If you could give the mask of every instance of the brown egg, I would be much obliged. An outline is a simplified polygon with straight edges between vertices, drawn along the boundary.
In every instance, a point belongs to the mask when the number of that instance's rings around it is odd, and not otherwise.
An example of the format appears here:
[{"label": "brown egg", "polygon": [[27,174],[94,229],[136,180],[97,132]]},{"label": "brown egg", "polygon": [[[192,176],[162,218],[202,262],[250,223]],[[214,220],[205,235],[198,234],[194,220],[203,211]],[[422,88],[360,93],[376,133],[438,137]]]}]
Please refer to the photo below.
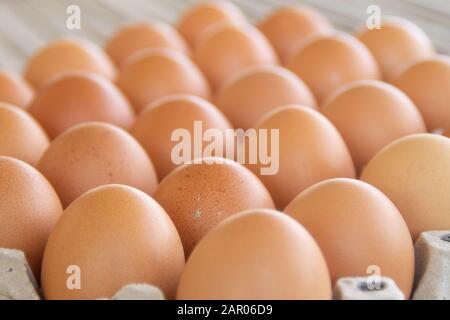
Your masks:
[{"label": "brown egg", "polygon": [[230,160],[215,158],[203,158],[184,165],[171,172],[159,185],[154,195],[154,199],[166,210],[177,228],[183,243],[186,257],[188,257],[192,250],[201,238],[212,228],[220,222],[233,214],[246,209],[267,208],[274,208],[271,197],[267,190],[257,177],[241,165]]},{"label": "brown egg", "polygon": [[124,128],[128,128],[134,122],[134,111],[125,97],[114,84],[103,78],[90,73],[77,72],[68,74],[70,73],[55,78],[40,90],[31,104],[28,110],[43,126],[51,138],[54,138],[67,129],[77,124],[89,121],[102,121],[117,125]]},{"label": "brown egg", "polygon": [[49,144],[49,139],[40,125],[25,111],[9,104],[0,103],[0,126],[1,130],[0,139],[0,155],[16,158],[26,162],[32,166],[36,165]]},{"label": "brown egg", "polygon": [[249,66],[267,64],[276,64],[278,60],[274,51],[269,42],[259,30],[248,24],[244,23],[234,24],[227,22],[215,25],[206,31],[199,40],[194,51],[194,59],[208,79],[213,89],[216,90],[228,79],[242,69]]},{"label": "brown egg", "polygon": [[450,230],[450,199],[449,195],[450,185],[450,139],[432,134],[419,134],[400,139],[390,144],[381,151],[371,160],[362,173],[361,179],[375,186],[390,198],[402,214],[409,227],[413,239],[417,238],[422,231]]},{"label": "brown egg", "polygon": [[421,115],[411,100],[402,92],[392,85],[376,80],[361,80],[343,86],[330,96],[321,109],[322,113],[332,122],[342,135],[351,153],[358,172],[362,169],[373,156],[385,146],[396,139],[412,134],[426,132],[426,127]]},{"label": "brown egg", "polygon": [[74,39],[68,38],[54,41],[49,43],[34,54],[29,60],[25,70],[25,77],[34,87],[39,88],[53,77],[67,72],[76,71],[85,71],[94,73],[102,76],[108,79],[114,79],[116,71],[108,56],[104,53],[102,49],[96,46],[95,44],[83,39]]},{"label": "brown egg", "polygon": [[219,22],[227,21],[232,22],[236,21],[238,22],[246,20],[240,9],[231,2],[217,0],[215,1],[205,1],[191,8],[191,9],[184,13],[179,22],[177,28],[191,46],[194,47],[202,33],[211,26]]},{"label": "brown egg", "polygon": [[116,64],[118,67],[122,66],[127,58],[140,50],[152,48],[167,48],[177,50],[185,54],[189,53],[187,45],[184,40],[171,25],[163,23],[155,23],[141,22],[124,26],[117,31],[107,43],[105,47],[105,50]]},{"label": "brown egg", "polygon": [[375,188],[361,181],[349,179],[332,179],[317,184],[304,191],[289,204],[285,211],[307,229],[317,242],[325,257],[334,283],[341,277],[372,276],[375,270],[379,271],[381,276],[386,276],[392,278],[403,292],[406,298],[410,296],[414,275],[414,250],[412,240],[407,226],[400,213],[391,201],[381,192]]},{"label": "brown egg", "polygon": [[292,5],[287,5],[279,8],[274,11],[259,24],[259,28],[269,40],[272,44],[280,57],[282,61],[286,61],[307,38],[314,35],[325,34],[332,32],[333,28],[327,18],[313,8],[308,6]]},{"label": "brown egg", "polygon": [[159,287],[169,299],[174,297],[179,279],[184,266],[184,257],[182,245],[178,234],[172,222],[165,211],[150,197],[137,189],[120,185],[109,185],[94,189],[86,193],[65,210],[62,217],[51,234],[44,253],[41,282],[45,299],[92,299],[112,296],[124,285],[135,283],[147,283]]},{"label": "brown egg", "polygon": [[336,33],[332,35],[316,36],[306,42],[292,57],[287,63],[287,67],[293,71],[302,79],[303,79],[313,92],[320,103],[333,91],[345,84],[353,81],[365,79],[380,79],[380,73],[376,61],[370,52],[362,43],[352,36],[342,33]]},{"label": "brown egg", "polygon": [[443,131],[443,135],[450,138],[450,128],[447,129]]},{"label": "brown egg", "polygon": [[[256,126],[257,131],[267,130],[269,134],[278,129],[279,142],[269,140],[268,149],[276,154],[272,154],[272,172],[262,174],[262,168],[267,166],[260,161],[256,164],[247,163],[246,166],[252,170],[258,176],[268,189],[274,200],[277,208],[282,209],[295,197],[306,188],[318,182],[331,178],[344,177],[355,178],[355,170],[350,153],[344,141],[334,126],[323,116],[318,112],[308,107],[298,106],[288,106],[278,108],[261,119]],[[262,152],[258,147],[258,153]]]},{"label": "brown egg", "polygon": [[19,75],[15,73],[8,71],[4,70],[0,70],[0,102],[9,103],[16,106],[23,108],[27,108],[32,99],[34,94],[33,90],[29,84]]},{"label": "brown egg", "polygon": [[[222,133],[223,155],[226,154],[227,139],[226,130],[232,128],[228,121],[215,106],[200,98],[188,95],[175,95],[159,99],[153,103],[142,112],[130,130],[131,134],[140,142],[152,159],[159,177],[161,179],[179,165],[172,161],[172,152],[178,143],[177,140],[172,140],[172,136],[176,130],[187,129],[191,137],[195,136],[197,130],[201,128],[202,132],[212,128],[217,129]],[[191,155],[189,160],[193,160],[195,155],[194,144],[191,144]],[[209,143],[203,141],[202,152]]]},{"label": "brown egg", "polygon": [[398,78],[393,81],[393,84],[406,93],[414,102],[423,116],[429,131],[450,127],[450,57],[446,56],[437,56],[432,58],[422,60],[408,67]]},{"label": "brown egg", "polygon": [[38,164],[39,171],[43,173],[56,189],[64,206],[65,207],[85,192],[95,187],[107,184],[116,183],[127,185],[137,188],[151,195],[157,187],[157,177],[151,161],[145,151],[137,141],[125,131],[112,125],[94,122],[78,125],[66,131],[53,141]]},{"label": "brown egg", "polygon": [[62,209],[61,204],[56,193],[50,184],[39,172],[29,165],[19,160],[7,157],[0,156],[0,248],[5,248],[22,250],[25,254],[35,277],[39,278],[41,266],[42,257],[48,236],[62,213]]},{"label": "brown egg", "polygon": [[117,84],[129,98],[137,112],[141,112],[147,105],[156,100],[165,96],[176,94],[189,94],[198,96],[204,98],[209,98],[210,94],[209,85],[200,70],[192,62],[188,57],[176,51],[168,49],[149,49],[144,51],[139,52],[128,59],[119,76]]},{"label": "brown egg", "polygon": [[250,67],[235,75],[222,87],[217,96],[216,101],[218,106],[237,128],[241,128],[248,129],[255,125],[258,120],[264,115],[270,111],[278,107],[290,104],[299,104],[316,108],[316,102],[314,97],[310,90],[303,81],[290,71],[281,67],[273,65]]},{"label": "brown egg", "polygon": [[177,293],[177,299],[184,300],[198,299],[219,300],[293,300],[310,299],[327,300],[331,298],[331,284],[327,266],[323,256],[317,244],[308,232],[292,218],[277,211],[256,209],[239,213],[224,221],[205,236],[193,252],[186,265],[181,278]]},{"label": "brown egg", "polygon": [[364,43],[374,56],[379,65],[383,78],[387,80],[391,80],[397,76],[405,66],[420,59],[430,57],[434,52],[433,46],[430,40],[424,32],[415,24],[405,19],[394,17],[384,18],[380,29],[368,29],[366,26],[357,32],[357,36],[362,43]]}]

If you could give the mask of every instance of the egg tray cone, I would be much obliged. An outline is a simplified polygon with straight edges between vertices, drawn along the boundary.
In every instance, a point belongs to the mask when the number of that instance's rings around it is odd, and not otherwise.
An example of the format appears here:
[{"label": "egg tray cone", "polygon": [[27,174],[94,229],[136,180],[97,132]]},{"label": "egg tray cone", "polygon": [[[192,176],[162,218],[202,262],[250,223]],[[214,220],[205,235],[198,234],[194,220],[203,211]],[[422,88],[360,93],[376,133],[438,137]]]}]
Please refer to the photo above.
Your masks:
[{"label": "egg tray cone", "polygon": [[[432,231],[422,233],[416,242],[415,247],[416,268],[414,290],[412,300],[450,300],[450,230],[448,231]],[[23,252],[18,250],[0,248],[0,300],[39,300],[43,297]],[[403,300],[404,296],[393,280],[382,276],[378,285],[371,286],[372,277],[354,277],[352,278],[342,278],[338,280],[333,292],[333,299],[338,300]],[[101,298],[98,300],[164,300],[164,294],[157,288],[148,284],[128,284],[122,288],[111,298]]]},{"label": "egg tray cone", "polygon": [[336,300],[404,300],[405,296],[392,279],[385,277],[381,277],[378,284],[373,282],[370,277],[355,277],[351,278],[342,278],[337,281],[333,291],[333,299]]},{"label": "egg tray cone", "polygon": [[[0,248],[0,300],[41,300],[42,296],[40,288],[39,288],[23,252],[18,250]],[[123,287],[111,298],[101,298],[98,300],[164,300],[164,295],[159,288],[153,286],[148,284],[130,284]]]},{"label": "egg tray cone", "polygon": [[416,261],[415,265],[416,269],[415,274],[415,290],[412,296],[414,300],[450,300],[450,231],[432,231],[421,234],[415,244],[415,257]]}]

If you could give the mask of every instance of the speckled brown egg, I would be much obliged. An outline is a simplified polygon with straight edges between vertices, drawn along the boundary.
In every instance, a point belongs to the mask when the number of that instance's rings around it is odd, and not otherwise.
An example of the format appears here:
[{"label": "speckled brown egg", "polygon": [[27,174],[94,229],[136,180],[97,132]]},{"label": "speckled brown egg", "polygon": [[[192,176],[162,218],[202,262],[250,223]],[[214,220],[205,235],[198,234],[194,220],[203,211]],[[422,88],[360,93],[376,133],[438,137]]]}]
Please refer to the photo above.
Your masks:
[{"label": "speckled brown egg", "polygon": [[368,29],[366,26],[357,32],[357,36],[360,41],[364,43],[374,56],[378,63],[384,79],[391,80],[399,74],[405,66],[418,60],[429,57],[434,54],[434,49],[430,40],[423,30],[415,24],[405,19],[394,17],[384,17],[380,29]]},{"label": "speckled brown egg", "polygon": [[11,71],[4,70],[0,70],[0,102],[8,103],[25,109],[33,98],[34,92],[30,85],[19,75]]},{"label": "speckled brown egg", "polygon": [[426,132],[424,120],[414,104],[405,94],[395,87],[386,83],[375,80],[361,80],[343,86],[330,96],[321,109],[322,113],[332,122],[342,135],[352,155],[356,167],[359,172],[375,154],[392,141],[407,135]]},{"label": "speckled brown egg", "polygon": [[267,17],[260,22],[259,28],[269,40],[272,44],[280,57],[282,61],[286,61],[295,51],[308,37],[320,34],[326,34],[333,31],[333,27],[327,18],[313,8],[308,6],[294,5],[287,5],[279,8],[270,13]]},{"label": "speckled brown egg", "polygon": [[309,233],[293,219],[288,216],[273,210],[254,209],[237,214],[223,222],[204,237],[188,260],[180,281],[177,293],[177,299],[184,300],[196,299],[219,300],[300,300],[312,299],[317,300],[326,300],[331,298],[331,284],[327,266],[319,247]]},{"label": "speckled brown egg", "polygon": [[[350,153],[343,139],[331,122],[318,112],[308,107],[292,105],[278,108],[264,116],[257,124],[256,128],[259,134],[262,130],[267,131],[267,150],[272,152],[270,166],[262,162],[260,156],[258,161],[255,165],[247,161],[246,166],[252,170],[263,182],[273,197],[277,208],[282,209],[301,192],[308,187],[323,180],[340,177],[355,178],[355,170]],[[260,146],[254,150],[248,149],[251,144],[246,143],[247,154],[261,152]]]},{"label": "speckled brown egg", "polygon": [[147,283],[160,288],[169,299],[174,297],[178,282],[185,263],[182,245],[178,234],[172,222],[165,211],[151,197],[136,189],[121,185],[109,185],[94,189],[86,193],[65,210],[62,217],[51,234],[46,247],[43,260],[41,281],[45,299],[85,299],[110,298],[124,285],[136,283]]},{"label": "speckled brown egg", "polygon": [[325,257],[334,283],[341,277],[371,276],[374,269],[379,271],[382,275],[392,278],[408,299],[412,289],[414,274],[414,252],[413,243],[407,226],[400,213],[393,203],[380,191],[366,183],[351,179],[332,179],[317,184],[304,191],[289,204],[285,211],[307,229],[317,242]]},{"label": "speckled brown egg", "polygon": [[393,81],[393,84],[406,93],[414,102],[424,117],[428,130],[432,131],[439,129],[450,127],[450,57],[446,56],[435,56],[435,57],[422,60],[409,66],[400,76]]},{"label": "speckled brown egg", "polygon": [[[172,138],[175,131],[184,129],[188,131],[192,139],[196,135],[198,130],[202,129],[202,133],[210,129],[217,129],[221,134],[223,148],[221,155],[215,153],[215,156],[221,156],[225,157],[227,149],[227,140],[226,130],[232,128],[229,122],[216,107],[207,101],[195,96],[185,95],[176,95],[158,99],[142,112],[130,130],[131,134],[140,142],[150,156],[155,166],[159,179],[163,178],[179,165],[175,163],[172,158],[172,153],[177,144],[181,141]],[[195,154],[195,145],[191,142],[191,147],[189,160],[194,160]],[[202,141],[202,154],[209,142]],[[231,143],[234,141],[229,139]]]},{"label": "speckled brown egg", "polygon": [[237,128],[248,129],[255,125],[260,118],[267,113],[278,107],[290,104],[298,104],[316,108],[316,102],[314,97],[310,90],[303,81],[290,71],[279,66],[271,65],[250,67],[232,77],[221,89],[218,93],[216,99],[217,105]]},{"label": "speckled brown egg", "polygon": [[362,180],[376,187],[391,199],[402,214],[409,227],[413,240],[417,238],[421,232],[439,230],[450,230],[450,199],[449,195],[450,185],[450,139],[441,136],[430,134],[417,134],[400,139],[390,144],[381,151],[368,163],[361,176]]},{"label": "speckled brown egg", "polygon": [[215,25],[206,31],[199,40],[194,50],[194,59],[208,79],[215,92],[226,81],[232,76],[244,68],[255,65],[275,64],[279,61],[274,50],[266,38],[259,30],[247,23],[233,23],[226,22]]},{"label": "speckled brown egg", "polygon": [[182,240],[186,256],[187,258],[200,239],[212,228],[226,218],[242,210],[261,208],[274,208],[273,202],[267,190],[255,175],[238,163],[228,160],[217,158],[203,158],[179,167],[169,174],[160,184],[155,192],[154,198],[167,212],[176,226]]},{"label": "speckled brown egg", "polygon": [[210,94],[209,86],[205,78],[195,64],[185,55],[174,50],[166,49],[149,49],[142,52],[138,52],[130,58],[121,71],[117,84],[128,97],[132,103],[137,112],[140,112],[152,102],[165,96],[176,94],[189,94],[198,96],[204,98],[209,98]]},{"label": "speckled brown egg", "polygon": [[322,35],[313,37],[304,43],[286,64],[289,69],[293,71],[302,79],[303,79],[313,92],[320,103],[335,90],[343,85],[353,81],[365,79],[380,79],[380,72],[377,64],[373,56],[367,48],[357,39],[349,35],[342,33],[336,33],[332,35]]},{"label": "speckled brown egg", "polygon": [[129,24],[122,27],[117,31],[107,43],[105,47],[105,50],[116,64],[119,67],[123,65],[128,57],[137,52],[144,49],[155,48],[167,48],[177,50],[186,54],[189,52],[187,45],[184,40],[172,26],[168,24],[160,22],[156,23],[142,22]]},{"label": "speckled brown egg", "polygon": [[127,185],[137,188],[151,195],[157,186],[157,177],[152,163],[145,151],[133,137],[125,131],[117,127],[104,123],[93,122],[78,125],[66,131],[53,141],[38,164],[39,171],[43,173],[56,189],[64,206],[65,207],[86,191],[101,185],[116,183]]},{"label": "speckled brown egg", "polygon": [[49,144],[49,140],[42,127],[38,124],[36,120],[25,111],[9,104],[0,103],[0,155],[16,158],[26,162],[32,166],[36,165]]},{"label": "speckled brown egg", "polygon": [[55,76],[68,72],[75,71],[85,71],[94,73],[102,76],[110,80],[114,79],[116,75],[116,71],[113,64],[104,51],[93,43],[83,39],[73,38],[64,38],[49,43],[40,49],[31,57],[26,66],[25,71],[25,77],[34,87],[38,88],[42,87],[45,83]]},{"label": "speckled brown egg", "polygon": [[40,90],[31,104],[28,110],[42,125],[52,139],[70,127],[77,124],[89,121],[102,121],[117,125],[123,128],[127,128],[134,122],[134,114],[133,109],[124,95],[120,92],[116,86],[107,80],[91,73],[79,72],[65,74],[55,78]]},{"label": "speckled brown egg", "polygon": [[62,213],[62,209],[61,204],[56,193],[50,184],[39,172],[29,165],[19,160],[7,157],[0,156],[0,248],[18,249],[23,251],[34,273],[35,277],[39,278],[41,266],[42,257],[47,240],[51,231]]},{"label": "speckled brown egg", "polygon": [[218,0],[211,0],[202,2],[191,8],[183,14],[178,23],[177,28],[191,46],[194,47],[202,33],[211,26],[217,23],[227,21],[232,22],[237,21],[235,22],[245,21],[246,19],[238,7],[231,2]]}]

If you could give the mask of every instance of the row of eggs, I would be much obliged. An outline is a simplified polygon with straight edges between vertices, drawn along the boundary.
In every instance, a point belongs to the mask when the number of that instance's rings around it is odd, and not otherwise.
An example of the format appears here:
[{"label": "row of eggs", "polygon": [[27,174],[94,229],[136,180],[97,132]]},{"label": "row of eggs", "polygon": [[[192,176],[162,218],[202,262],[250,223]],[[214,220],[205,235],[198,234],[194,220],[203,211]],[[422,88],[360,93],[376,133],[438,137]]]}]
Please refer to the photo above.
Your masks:
[{"label": "row of eggs", "polygon": [[[403,20],[393,19],[379,30],[361,32],[358,37],[332,32],[331,24],[313,9],[291,6],[277,10],[259,26],[262,33],[245,22],[242,14],[230,3],[212,2],[197,6],[185,15],[178,26],[183,38],[169,25],[141,23],[121,29],[106,45],[106,51],[117,66],[118,73],[103,50],[84,40],[62,39],[42,48],[29,62],[24,75],[31,85],[16,75],[4,71],[0,76],[0,100],[16,105],[0,105],[0,154],[24,160],[40,170],[8,157],[0,157],[2,226],[0,246],[24,250],[37,277],[45,247],[41,279],[46,298],[94,298],[110,295],[125,283],[146,282],[159,286],[168,297],[189,298],[330,298],[331,283],[342,276],[364,274],[370,265],[379,265],[383,274],[392,277],[407,296],[411,293],[414,265],[412,242],[422,231],[450,228],[448,199],[450,148],[449,139],[425,133],[450,126],[448,103],[450,64],[447,57],[435,56],[428,40],[418,28]],[[192,129],[193,120],[201,120],[204,126],[224,130],[232,128],[280,129],[280,171],[273,176],[258,176],[258,166],[244,166],[229,160],[222,165],[187,164],[176,169],[170,157],[170,133],[177,128]],[[80,265],[82,284],[80,291],[67,289],[68,266]],[[401,71],[395,70],[402,64],[410,64]],[[286,68],[277,65],[280,59]]]}]

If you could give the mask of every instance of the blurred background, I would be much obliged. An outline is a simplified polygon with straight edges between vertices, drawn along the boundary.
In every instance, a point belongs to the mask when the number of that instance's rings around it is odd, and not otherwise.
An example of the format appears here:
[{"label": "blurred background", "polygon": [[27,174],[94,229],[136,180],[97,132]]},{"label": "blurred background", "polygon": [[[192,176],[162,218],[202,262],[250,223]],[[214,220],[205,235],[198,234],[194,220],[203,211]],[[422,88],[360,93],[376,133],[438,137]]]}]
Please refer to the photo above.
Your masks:
[{"label": "blurred background", "polygon": [[[35,50],[49,40],[65,35],[72,35],[85,37],[101,45],[123,23],[139,20],[158,20],[174,23],[183,11],[198,1],[194,0],[0,0],[0,67],[5,67],[18,71],[22,69],[25,60]],[[441,53],[450,54],[450,0],[444,0],[296,0],[287,1],[277,0],[231,0],[244,11],[252,22],[256,22],[267,14],[271,9],[282,4],[297,3],[308,4],[318,9],[330,19],[339,30],[350,31],[365,23],[368,16],[366,12],[369,5],[379,5],[382,15],[398,15],[411,20],[420,26],[428,33],[437,49]],[[65,12],[70,5],[78,5],[81,10],[81,30],[69,30],[66,26],[66,21],[69,15]]]}]

